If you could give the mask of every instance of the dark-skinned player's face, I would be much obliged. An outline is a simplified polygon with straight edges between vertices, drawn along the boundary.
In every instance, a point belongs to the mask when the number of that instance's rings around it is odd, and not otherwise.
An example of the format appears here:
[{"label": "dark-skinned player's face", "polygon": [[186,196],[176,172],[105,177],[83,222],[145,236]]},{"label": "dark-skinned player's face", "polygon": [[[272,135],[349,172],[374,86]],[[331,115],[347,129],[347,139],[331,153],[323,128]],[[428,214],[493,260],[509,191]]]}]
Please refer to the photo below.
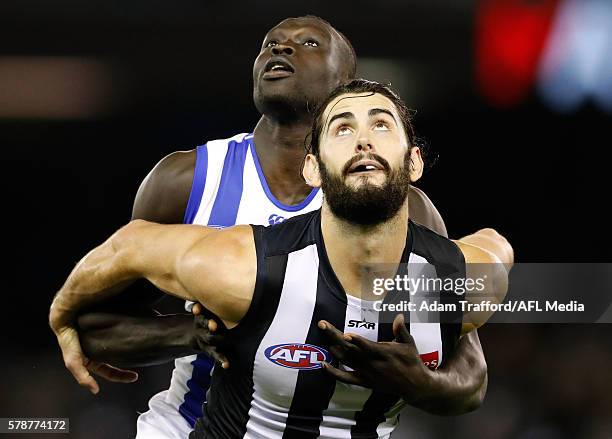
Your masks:
[{"label": "dark-skinned player's face", "polygon": [[267,104],[276,101],[295,106],[313,108],[325,99],[333,88],[348,78],[349,69],[346,65],[346,56],[341,52],[347,50],[339,35],[323,23],[307,18],[285,20],[269,31],[264,40],[253,67],[254,95],[255,105],[263,113]]}]

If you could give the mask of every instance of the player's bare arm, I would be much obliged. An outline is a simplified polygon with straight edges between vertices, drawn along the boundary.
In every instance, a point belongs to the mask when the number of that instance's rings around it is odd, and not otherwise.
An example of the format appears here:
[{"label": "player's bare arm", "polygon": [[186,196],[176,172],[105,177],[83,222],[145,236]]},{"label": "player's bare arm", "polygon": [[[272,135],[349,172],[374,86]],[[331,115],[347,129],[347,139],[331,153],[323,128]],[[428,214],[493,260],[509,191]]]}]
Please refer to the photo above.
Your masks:
[{"label": "player's bare arm", "polygon": [[77,324],[81,345],[86,356],[93,360],[124,368],[150,366],[165,363],[173,360],[178,357],[200,353],[201,349],[195,343],[195,336],[199,321],[185,314],[175,314],[147,317],[117,313],[110,308],[108,312],[103,311],[87,312],[80,314],[77,319]]},{"label": "player's bare arm", "polygon": [[256,273],[256,259],[252,229],[248,226],[238,226],[222,231],[200,226],[176,225],[162,225],[138,220],[130,223],[115,233],[104,243],[92,251],[80,261],[56,296],[52,304],[49,317],[50,325],[58,339],[66,365],[79,383],[97,394],[99,387],[88,371],[90,360],[83,355],[75,327],[75,321],[78,311],[83,307],[121,293],[124,285],[136,279],[145,278],[161,290],[178,297],[203,303],[229,327],[236,326],[249,307],[255,283]]}]

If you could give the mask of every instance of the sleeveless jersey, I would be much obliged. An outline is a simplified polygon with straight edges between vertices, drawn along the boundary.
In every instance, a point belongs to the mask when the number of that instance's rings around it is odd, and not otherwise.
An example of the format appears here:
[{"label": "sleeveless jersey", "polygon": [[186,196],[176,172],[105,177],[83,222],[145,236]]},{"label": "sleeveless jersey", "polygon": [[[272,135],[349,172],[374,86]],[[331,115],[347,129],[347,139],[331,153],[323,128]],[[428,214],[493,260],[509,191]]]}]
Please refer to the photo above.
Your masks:
[{"label": "sleeveless jersey", "polygon": [[[398,422],[398,414],[404,404],[401,397],[337,381],[320,366],[322,361],[335,363],[329,354],[327,340],[317,325],[320,320],[327,320],[340,331],[356,333],[373,341],[393,341],[392,319],[372,310],[364,301],[346,294],[331,267],[322,237],[320,209],[288,220],[272,227],[253,226],[257,258],[257,276],[254,294],[248,311],[239,324],[228,331],[228,357],[233,359],[230,369],[215,368],[203,419],[199,419],[190,438],[238,439],[379,438],[388,438]],[[400,269],[408,270],[406,275],[417,278],[424,266],[435,272],[429,275],[442,279],[465,276],[465,260],[459,248],[451,241],[422,226],[410,221]],[[406,325],[414,339],[421,358],[440,365],[454,350],[460,333],[461,313],[448,310],[449,314],[427,322],[417,321],[413,312],[404,312]],[[451,291],[439,292],[439,302],[459,304],[460,296]],[[350,325],[353,321],[367,324]]]},{"label": "sleeveless jersey", "polygon": [[[287,218],[320,208],[322,201],[321,192],[316,188],[298,205],[288,206],[277,200],[271,192],[265,179],[256,152],[252,134],[242,133],[228,139],[210,141],[197,147],[193,184],[183,222],[222,228],[240,224],[257,224],[268,225],[280,223]],[[165,438],[186,437],[198,418],[202,416],[202,406],[206,399],[206,393],[210,385],[213,362],[208,356],[202,354],[176,359],[169,389],[154,396],[149,403],[150,411],[140,416],[138,423],[138,438],[160,437]]]}]

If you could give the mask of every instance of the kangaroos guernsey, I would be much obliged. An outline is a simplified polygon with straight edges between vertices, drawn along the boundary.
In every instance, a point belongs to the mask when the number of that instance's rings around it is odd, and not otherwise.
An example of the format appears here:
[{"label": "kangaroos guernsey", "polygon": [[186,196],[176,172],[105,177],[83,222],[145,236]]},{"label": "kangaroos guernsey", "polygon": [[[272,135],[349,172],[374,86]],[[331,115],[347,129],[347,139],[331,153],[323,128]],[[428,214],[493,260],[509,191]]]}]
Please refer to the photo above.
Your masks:
[{"label": "kangaroos guernsey", "polygon": [[[396,425],[399,411],[405,405],[401,397],[337,381],[321,367],[322,361],[335,362],[328,352],[327,338],[316,324],[324,318],[341,331],[356,332],[373,341],[390,341],[394,338],[390,316],[375,312],[366,302],[345,293],[330,265],[322,238],[320,209],[288,220],[272,227],[253,226],[257,258],[257,275],[255,289],[249,310],[237,326],[228,331],[228,353],[233,362],[229,369],[215,368],[203,418],[197,421],[191,439],[212,438],[218,439],[255,438],[261,439],[352,438],[388,438]],[[465,275],[465,261],[462,253],[452,241],[410,221],[400,267],[411,277],[419,277],[418,271],[427,266],[435,272],[429,275],[444,278]],[[407,326],[423,359],[439,365],[453,352],[460,333],[461,314],[454,313],[424,322],[417,320],[412,312],[404,313]],[[441,302],[458,304],[460,297],[451,290],[438,293]]]},{"label": "kangaroos guernsey", "polygon": [[[184,222],[222,228],[240,224],[257,224],[268,225],[280,223],[287,218],[320,208],[322,201],[321,191],[315,189],[298,205],[288,206],[278,201],[271,192],[264,177],[256,152],[252,134],[239,134],[231,138],[211,141],[197,148],[193,183],[185,215]],[[154,396],[149,403],[150,410],[140,416],[137,424],[137,439],[186,438],[198,417],[202,416],[202,408],[210,383],[213,361],[207,356],[202,354],[176,359],[169,389]]]}]

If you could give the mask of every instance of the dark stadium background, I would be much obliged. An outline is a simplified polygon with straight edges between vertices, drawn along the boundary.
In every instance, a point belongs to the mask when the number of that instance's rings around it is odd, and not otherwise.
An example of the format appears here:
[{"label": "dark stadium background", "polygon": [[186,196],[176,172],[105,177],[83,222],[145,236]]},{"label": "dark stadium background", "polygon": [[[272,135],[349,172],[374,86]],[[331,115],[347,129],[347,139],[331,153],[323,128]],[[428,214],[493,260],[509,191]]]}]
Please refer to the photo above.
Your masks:
[{"label": "dark stadium background", "polygon": [[[515,247],[517,262],[583,262],[610,261],[609,179],[612,114],[591,100],[571,109],[556,108],[543,100],[533,80],[515,91],[511,82],[483,77],[479,68],[491,53],[482,50],[482,20],[485,6],[528,8],[555,9],[560,1],[476,0],[350,1],[267,2],[141,1],[120,2],[63,0],[51,1],[6,1],[0,3],[0,144],[1,148],[3,297],[1,310],[0,417],[70,417],[73,438],[124,438],[134,434],[137,412],[145,410],[148,397],[168,385],[171,366],[142,370],[139,383],[125,386],[104,383],[97,398],[80,389],[64,368],[46,319],[49,302],[76,261],[88,250],[129,219],[133,198],[143,176],[167,153],[252,129],[259,116],[251,101],[251,66],[266,31],[283,18],[311,13],[325,17],[351,40],[361,61],[361,74],[376,80],[392,80],[410,106],[416,110],[415,127],[440,158],[419,184],[438,206],[453,238],[490,225],[505,234]],[[442,438],[603,438],[612,436],[612,381],[610,377],[612,329],[609,325],[491,325],[479,331],[489,366],[489,391],[484,405],[474,413],[460,417],[438,418],[409,409],[395,437]],[[530,22],[517,19],[515,38],[505,41],[520,60]],[[512,69],[501,64],[498,75]]]}]

